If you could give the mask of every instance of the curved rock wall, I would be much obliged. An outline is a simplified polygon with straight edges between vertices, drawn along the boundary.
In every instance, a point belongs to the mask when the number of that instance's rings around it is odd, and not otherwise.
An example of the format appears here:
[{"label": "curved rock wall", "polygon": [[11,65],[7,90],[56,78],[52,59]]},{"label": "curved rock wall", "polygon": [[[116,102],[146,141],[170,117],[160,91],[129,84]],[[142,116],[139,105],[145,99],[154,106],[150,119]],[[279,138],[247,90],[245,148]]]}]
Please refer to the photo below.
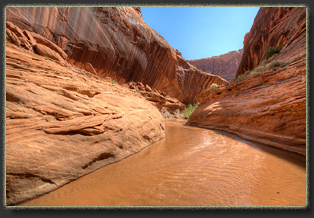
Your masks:
[{"label": "curved rock wall", "polygon": [[[109,76],[115,79],[121,83],[132,81],[141,82],[159,90],[164,91],[171,96],[185,103],[196,102],[196,97],[204,87],[207,88],[213,82],[220,84],[226,83],[226,81],[217,76],[205,74],[191,65],[177,52],[157,33],[144,22],[139,8],[120,7],[15,7],[6,7],[6,19],[23,29],[38,33],[56,44],[60,47],[67,53],[69,62],[83,69],[90,63],[97,73],[102,76]],[[181,81],[187,79],[191,81]]]},{"label": "curved rock wall", "polygon": [[265,72],[259,76],[254,77],[224,86],[215,90],[210,90],[208,93],[204,92],[199,95],[198,100],[201,104],[189,118],[188,124],[203,127],[224,130],[238,135],[242,138],[258,142],[301,154],[306,156],[306,60],[302,59],[274,72],[271,70]]},{"label": "curved rock wall", "polygon": [[281,45],[285,45],[275,60],[282,60],[287,61],[296,57],[306,49],[306,7],[261,7],[257,14],[251,29],[249,33],[245,36],[244,43],[244,50],[242,59],[236,75],[244,74],[245,72],[253,69],[259,65],[264,59],[266,50],[270,47],[275,47]]},{"label": "curved rock wall", "polygon": [[11,43],[7,42],[6,49],[6,204],[11,205],[42,195],[53,190],[98,168],[120,160],[165,137],[165,130],[163,118],[157,108],[134,90],[115,84],[110,81],[67,64],[60,64],[60,62],[37,55],[17,47]]},{"label": "curved rock wall", "polygon": [[[216,89],[204,91],[198,96],[198,100],[201,104],[189,118],[188,124],[209,128],[219,129],[234,133],[246,139],[255,141],[297,153],[306,156],[306,83],[307,79],[306,58],[306,9],[303,7],[290,8],[281,7],[277,8],[261,8],[256,17],[251,30],[245,37],[244,55],[237,73],[242,74],[248,70],[252,70],[229,84],[221,86]],[[270,59],[267,63],[253,70],[264,58],[267,47],[281,45],[284,45],[282,49],[275,57]]]}]

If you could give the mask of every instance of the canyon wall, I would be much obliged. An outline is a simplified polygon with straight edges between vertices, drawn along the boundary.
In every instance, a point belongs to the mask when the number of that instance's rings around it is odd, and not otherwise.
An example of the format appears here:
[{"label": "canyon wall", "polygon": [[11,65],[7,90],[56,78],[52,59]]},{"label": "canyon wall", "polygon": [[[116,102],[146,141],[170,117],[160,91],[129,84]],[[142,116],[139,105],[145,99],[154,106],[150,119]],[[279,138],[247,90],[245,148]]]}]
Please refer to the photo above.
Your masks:
[{"label": "canyon wall", "polygon": [[271,47],[275,47],[280,45],[284,45],[278,56],[273,61],[287,61],[296,57],[305,51],[306,45],[306,7],[261,7],[257,14],[251,29],[249,33],[245,36],[244,43],[244,50],[241,62],[237,72],[237,76],[243,74],[247,71],[251,70],[258,66],[264,59],[266,50]]},{"label": "canyon wall", "polygon": [[110,79],[101,78],[86,71],[76,68],[69,64],[38,55],[16,46],[12,43],[6,41],[6,205],[12,205],[39,196],[56,189],[67,183],[93,171],[101,167],[120,160],[139,151],[143,148],[165,137],[165,128],[163,118],[157,107],[136,91],[111,82]]},{"label": "canyon wall", "polygon": [[302,155],[306,155],[306,60],[302,59],[276,71],[270,70],[261,73],[261,75],[243,80],[209,91],[208,93],[204,92],[199,95],[198,100],[201,104],[189,118],[187,124],[202,127],[222,130],[239,135],[240,137],[297,153]]},{"label": "canyon wall", "polygon": [[[238,135],[243,138],[301,154],[306,156],[306,147],[307,143],[306,134],[306,85],[307,81],[306,54],[306,8],[302,7],[289,8],[285,7],[260,8],[250,32],[245,37],[243,58],[237,73],[238,77],[230,83],[211,90],[205,90],[198,96],[198,100],[201,104],[189,118],[188,124],[203,127],[224,130]],[[265,63],[261,63],[265,57],[265,53],[268,47],[283,45],[279,53],[268,59]]]},{"label": "canyon wall", "polygon": [[132,81],[147,84],[152,87],[165,92],[169,95],[185,103],[195,102],[198,94],[213,83],[222,84],[227,82],[218,76],[208,74],[199,70],[183,58],[179,52],[174,50],[161,36],[147,25],[144,21],[140,9],[141,8],[121,7],[7,7],[6,9],[6,20],[9,21],[23,29],[37,33],[61,47],[68,56],[67,61],[72,64],[78,67],[89,71],[94,72],[103,77],[109,76],[117,80],[120,84]]},{"label": "canyon wall", "polygon": [[[225,84],[224,79],[201,71],[191,65],[159,35],[145,24],[139,8],[99,8],[13,7],[7,7],[6,38],[6,205],[12,205],[42,195],[105,165],[118,161],[165,137],[164,118],[178,117],[185,106],[171,95],[186,103],[195,102],[198,94],[212,83]],[[130,81],[137,81],[120,86],[116,81],[121,84]]]},{"label": "canyon wall", "polygon": [[199,69],[205,72],[220,76],[222,78],[223,78],[229,82],[233,80],[235,78],[243,53],[243,49],[241,49],[237,51],[231,51],[225,54],[211,57],[212,58],[206,58],[193,60],[189,60],[189,63],[195,66]]}]

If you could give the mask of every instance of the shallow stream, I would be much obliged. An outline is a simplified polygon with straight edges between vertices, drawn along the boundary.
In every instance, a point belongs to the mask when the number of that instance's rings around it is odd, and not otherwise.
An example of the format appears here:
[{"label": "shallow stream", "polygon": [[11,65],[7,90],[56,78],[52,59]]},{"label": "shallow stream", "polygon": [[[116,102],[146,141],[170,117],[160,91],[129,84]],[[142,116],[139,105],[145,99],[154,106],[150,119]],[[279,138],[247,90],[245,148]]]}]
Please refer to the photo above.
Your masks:
[{"label": "shallow stream", "polygon": [[166,138],[159,141],[149,146],[138,153],[116,163],[103,167],[64,186],[53,192],[36,199],[20,204],[26,206],[306,206],[306,157],[267,146],[246,141],[232,134],[184,125],[185,120],[166,120]]}]

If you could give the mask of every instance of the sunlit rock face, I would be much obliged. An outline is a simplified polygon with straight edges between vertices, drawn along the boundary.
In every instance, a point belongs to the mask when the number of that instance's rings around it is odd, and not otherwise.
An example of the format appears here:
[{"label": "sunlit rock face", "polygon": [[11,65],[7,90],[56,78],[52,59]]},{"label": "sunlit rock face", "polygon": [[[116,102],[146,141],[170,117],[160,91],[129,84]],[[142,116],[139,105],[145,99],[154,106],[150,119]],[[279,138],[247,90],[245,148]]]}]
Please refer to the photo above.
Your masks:
[{"label": "sunlit rock face", "polygon": [[[243,57],[238,72],[238,79],[226,85],[221,86],[214,90],[204,91],[198,96],[198,100],[201,104],[189,118],[188,124],[204,127],[225,130],[236,134],[244,138],[300,154],[306,156],[306,78],[307,74],[306,67],[306,9],[302,7],[289,8],[284,7],[272,8],[260,8],[250,32],[245,36]],[[268,59],[265,63],[258,66],[264,59],[267,48],[279,45],[284,45],[279,53]]]},{"label": "sunlit rock face", "polygon": [[165,128],[163,118],[157,107],[140,94],[110,81],[77,68],[67,63],[61,63],[57,60],[40,56],[7,42],[6,49],[6,205],[12,205],[39,196],[56,189],[69,182],[93,171],[101,167],[120,160],[139,151],[143,148],[165,137]]},{"label": "sunlit rock face", "polygon": [[196,97],[202,90],[208,88],[212,83],[223,84],[227,82],[218,76],[207,74],[199,70],[184,59],[179,52],[174,50],[161,36],[147,25],[144,21],[141,13],[140,8],[122,7],[8,7],[6,10],[6,19],[23,29],[38,33],[56,44],[64,50],[68,56],[68,62],[73,64],[78,67],[84,69],[93,67],[96,73],[101,76],[109,76],[115,79],[120,83],[124,83],[130,81],[141,82],[159,90],[163,91],[182,102],[187,103],[196,101]]},{"label": "sunlit rock face", "polygon": [[277,46],[284,45],[280,53],[275,57],[274,61],[287,61],[296,57],[305,51],[306,47],[306,7],[262,7],[257,14],[250,32],[245,36],[244,43],[244,50],[243,55],[237,74],[240,75],[249,70],[251,70],[258,66],[265,58],[265,53],[268,48]]},{"label": "sunlit rock face", "polygon": [[211,57],[212,58],[206,58],[193,60],[189,60],[189,63],[195,66],[199,69],[205,72],[220,76],[222,78],[228,81],[228,82],[232,81],[235,77],[237,71],[242,57],[243,51],[243,49],[241,49],[237,51],[231,51],[225,54]]}]

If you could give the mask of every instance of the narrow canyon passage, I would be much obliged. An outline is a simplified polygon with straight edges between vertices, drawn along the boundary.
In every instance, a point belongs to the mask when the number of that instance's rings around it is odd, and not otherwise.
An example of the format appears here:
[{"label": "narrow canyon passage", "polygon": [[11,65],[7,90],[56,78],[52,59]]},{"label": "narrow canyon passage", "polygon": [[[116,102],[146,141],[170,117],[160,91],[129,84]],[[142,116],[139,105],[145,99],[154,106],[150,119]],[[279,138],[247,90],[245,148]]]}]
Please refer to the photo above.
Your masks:
[{"label": "narrow canyon passage", "polygon": [[101,168],[66,185],[51,193],[24,203],[18,206],[306,206],[306,158],[302,156],[270,147],[245,141],[231,134],[196,127],[186,126],[184,120],[166,120],[166,138],[151,145],[139,152],[119,162]]}]

